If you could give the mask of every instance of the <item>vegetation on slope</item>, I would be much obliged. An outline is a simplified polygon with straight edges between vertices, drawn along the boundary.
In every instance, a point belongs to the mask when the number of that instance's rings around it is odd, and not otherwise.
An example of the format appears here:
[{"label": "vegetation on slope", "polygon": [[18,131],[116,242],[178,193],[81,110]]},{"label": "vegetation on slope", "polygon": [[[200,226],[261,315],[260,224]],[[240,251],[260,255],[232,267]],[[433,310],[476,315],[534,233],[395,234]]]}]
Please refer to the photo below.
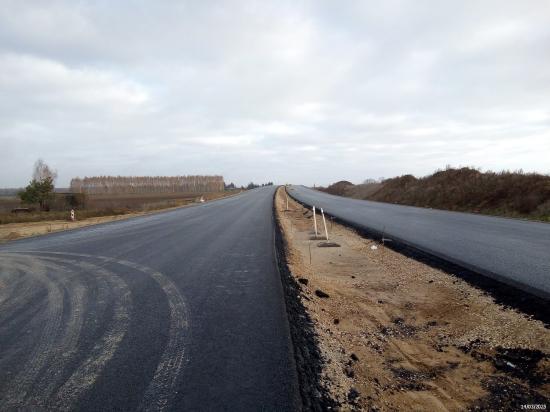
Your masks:
[{"label": "vegetation on slope", "polygon": [[377,182],[371,181],[357,186],[343,180],[320,190],[337,195],[405,205],[515,217],[523,217],[532,219],[550,221],[550,176],[519,171],[485,172],[473,168],[463,167],[436,171],[434,174],[419,178],[411,175],[405,175]]}]

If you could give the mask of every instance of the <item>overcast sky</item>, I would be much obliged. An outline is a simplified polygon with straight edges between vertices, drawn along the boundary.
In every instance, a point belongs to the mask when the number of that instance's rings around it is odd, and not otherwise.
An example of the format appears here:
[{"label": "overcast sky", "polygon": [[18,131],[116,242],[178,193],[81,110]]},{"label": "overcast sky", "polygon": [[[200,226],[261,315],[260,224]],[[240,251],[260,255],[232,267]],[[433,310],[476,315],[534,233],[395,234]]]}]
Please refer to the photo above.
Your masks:
[{"label": "overcast sky", "polygon": [[446,165],[471,165],[487,169],[519,169],[550,173],[550,1],[349,1],[217,1],[0,1],[0,187],[17,187],[29,182],[34,161],[40,157],[59,172],[58,186],[67,186],[71,177],[98,175],[151,175],[222,174],[226,181],[325,184],[343,179],[359,182],[369,177],[388,177],[409,173],[422,176]]}]

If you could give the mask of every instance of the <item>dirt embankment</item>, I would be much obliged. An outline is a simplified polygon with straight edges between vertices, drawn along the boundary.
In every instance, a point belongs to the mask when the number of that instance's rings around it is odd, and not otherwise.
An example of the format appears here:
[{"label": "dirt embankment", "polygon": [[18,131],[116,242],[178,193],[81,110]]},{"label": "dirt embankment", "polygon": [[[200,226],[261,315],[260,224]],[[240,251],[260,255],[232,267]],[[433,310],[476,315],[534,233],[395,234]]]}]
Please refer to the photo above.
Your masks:
[{"label": "dirt embankment", "polygon": [[346,181],[340,181],[320,190],[336,195],[383,202],[422,207],[512,217],[517,217],[550,222],[550,175],[504,171],[497,173],[490,171],[484,172],[472,168],[465,167],[457,169],[448,168],[420,178],[408,175],[356,185]]},{"label": "dirt embankment", "polygon": [[289,210],[285,211],[287,197],[281,187],[276,196],[276,212],[286,245],[286,258],[290,270],[300,286],[300,299],[312,321],[319,340],[319,348],[324,361],[321,381],[344,410],[360,409],[365,410],[519,410],[524,405],[549,405],[550,381],[550,332],[543,323],[497,304],[482,291],[451,275],[404,256],[368,239],[343,226],[328,221],[330,239],[341,247],[318,247],[325,239],[312,239],[313,222],[311,212],[289,198]]}]

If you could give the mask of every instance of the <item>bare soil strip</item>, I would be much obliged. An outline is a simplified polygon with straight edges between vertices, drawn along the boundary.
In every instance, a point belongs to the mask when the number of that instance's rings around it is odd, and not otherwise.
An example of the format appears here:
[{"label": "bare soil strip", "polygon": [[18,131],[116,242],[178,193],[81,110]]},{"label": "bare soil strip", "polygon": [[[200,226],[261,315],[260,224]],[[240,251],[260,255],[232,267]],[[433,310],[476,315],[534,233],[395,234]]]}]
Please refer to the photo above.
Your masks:
[{"label": "bare soil strip", "polygon": [[[550,332],[543,323],[515,310],[501,306],[483,291],[448,273],[404,256],[345,227],[328,220],[330,240],[341,247],[319,247],[326,239],[314,239],[312,213],[289,197],[287,212],[285,191],[280,187],[275,198],[276,217],[283,236],[286,262],[292,275],[300,286],[299,300],[313,324],[323,362],[320,383],[332,396],[342,410],[519,410],[524,405],[550,405]],[[323,234],[322,220],[317,222]]]}]

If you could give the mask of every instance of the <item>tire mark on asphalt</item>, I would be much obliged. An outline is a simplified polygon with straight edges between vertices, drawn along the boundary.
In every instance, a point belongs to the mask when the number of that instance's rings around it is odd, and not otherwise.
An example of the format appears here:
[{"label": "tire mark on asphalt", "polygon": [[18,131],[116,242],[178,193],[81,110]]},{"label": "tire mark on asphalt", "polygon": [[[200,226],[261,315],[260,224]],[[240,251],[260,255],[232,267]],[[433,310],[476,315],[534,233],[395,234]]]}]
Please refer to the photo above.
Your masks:
[{"label": "tire mark on asphalt", "polygon": [[[45,329],[23,368],[3,391],[3,398],[6,406],[19,406],[23,404],[44,407],[48,402],[55,388],[62,385],[55,395],[57,407],[61,409],[71,409],[78,397],[93,384],[107,363],[112,357],[119,343],[127,332],[131,298],[128,287],[117,275],[98,266],[89,263],[51,257],[31,257],[17,254],[11,264],[3,264],[3,269],[12,268],[25,273],[31,273],[31,276],[45,282],[48,289],[47,304],[55,309],[43,312],[40,319],[44,319]],[[77,345],[84,319],[85,288],[82,282],[81,272],[90,274],[94,280],[103,283],[103,287],[98,288],[99,295],[96,303],[105,306],[110,295],[115,306],[113,316],[100,340],[101,344],[96,344],[91,354],[64,383],[59,381],[64,367],[76,353]],[[62,288],[69,300],[69,319],[61,326],[64,303]],[[77,276],[65,266],[70,262],[80,269]],[[32,397],[28,392],[32,386]]]},{"label": "tire mark on asphalt", "polygon": [[4,322],[9,315],[10,309],[21,305],[20,301],[28,300],[33,291],[35,285],[27,281],[28,273],[20,268],[13,265],[13,262],[4,262],[0,272],[1,277],[0,281],[2,284],[0,288],[0,324]]},{"label": "tire mark on asphalt", "polygon": [[124,264],[147,273],[160,285],[167,297],[170,310],[170,322],[168,343],[155,372],[153,378],[146,391],[142,402],[139,408],[141,410],[165,410],[175,393],[175,388],[181,368],[185,360],[184,355],[185,336],[184,331],[188,326],[188,318],[185,303],[176,286],[164,275],[151,269],[125,260]]},{"label": "tire mark on asphalt", "polygon": [[[96,303],[105,306],[110,299],[114,304],[113,315],[106,327],[105,331],[85,361],[81,362],[76,369],[57,391],[55,397],[57,405],[63,405],[63,409],[72,409],[82,393],[92,386],[114,354],[116,349],[128,331],[130,313],[132,306],[131,294],[126,284],[116,274],[96,265],[75,260],[46,257],[45,260],[50,260],[62,264],[72,263],[83,272],[91,275],[97,281],[103,283],[103,287],[98,288],[99,295]],[[75,354],[76,346],[84,319],[83,314],[83,294],[78,293],[70,292],[72,314],[67,326],[67,336],[58,346],[58,352],[57,365],[49,369],[49,373],[42,377],[41,382],[37,386],[37,391],[40,395],[40,399],[44,402],[51,396],[58,383],[55,378],[69,360],[70,356]]]},{"label": "tire mark on asphalt", "polygon": [[[58,408],[71,409],[86,390],[90,389],[112,356],[126,332],[129,322],[129,309],[132,305],[131,296],[126,284],[114,273],[92,263],[75,260],[80,257],[121,265],[141,272],[151,277],[160,287],[166,296],[170,314],[168,340],[152,378],[144,394],[139,410],[165,410],[174,396],[178,377],[185,360],[185,342],[188,325],[187,309],[183,297],[173,282],[161,273],[145,266],[136,263],[103,256],[57,252],[27,251],[22,254],[14,252],[8,256],[18,257],[18,263],[12,261],[11,266],[31,275],[47,288],[47,310],[40,316],[46,321],[41,337],[24,368],[4,391],[4,401],[6,406],[21,406],[30,396],[29,389],[37,380],[37,376],[43,368],[44,374],[32,389],[40,388],[33,396],[33,402],[43,405],[50,397]],[[85,297],[85,289],[65,266],[69,262],[97,278],[110,282],[109,291],[118,296],[112,319],[101,339],[101,343],[96,345],[88,357],[61,386],[52,397],[52,393],[59,384],[56,379],[59,372],[75,350],[83,320],[82,314]],[[63,310],[63,297],[62,288],[65,288],[70,300],[70,317],[66,325],[64,333],[60,332]],[[54,271],[55,275],[48,275],[47,270]],[[30,256],[34,253],[47,256]]]},{"label": "tire mark on asphalt", "polygon": [[18,286],[18,280],[21,275],[25,276],[23,272],[14,268],[13,267],[13,271],[7,272],[0,272],[0,314],[4,312],[2,310],[4,304],[11,299],[16,298],[21,296],[18,294],[14,293],[14,291]]},{"label": "tire mark on asphalt", "polygon": [[61,325],[63,306],[63,296],[58,284],[48,277],[44,265],[40,263],[38,259],[31,259],[28,267],[23,263],[15,261],[11,263],[12,267],[19,268],[31,274],[33,278],[45,287],[47,291],[47,307],[41,314],[41,318],[44,319],[44,326],[38,344],[34,347],[28,360],[20,371],[5,388],[2,394],[2,398],[7,399],[6,406],[16,406],[21,404],[27,397],[32,385],[41,369],[46,366],[48,361],[51,357],[54,350],[53,348],[56,336]]},{"label": "tire mark on asphalt", "polygon": [[113,315],[106,328],[106,330],[94,347],[89,355],[77,368],[57,392],[55,396],[57,401],[56,404],[64,404],[63,409],[73,409],[80,396],[87,390],[91,388],[115,352],[128,330],[132,300],[130,292],[128,288],[124,282],[111,272],[109,272],[96,265],[92,265],[82,262],[76,262],[83,268],[94,272],[102,276],[111,281],[109,287],[110,292],[115,294]]},{"label": "tire mark on asphalt", "polygon": [[145,266],[132,262],[109,257],[84,254],[57,252],[47,252],[37,251],[36,253],[96,259],[109,263],[114,263],[140,271],[150,276],[161,288],[166,295],[170,311],[170,321],[167,344],[153,377],[146,390],[139,409],[144,410],[165,410],[175,394],[175,387],[182,367],[185,361],[185,341],[188,328],[188,317],[186,304],[181,294],[176,286],[171,280],[161,273]]},{"label": "tire mark on asphalt", "polygon": [[50,366],[41,375],[35,384],[33,391],[37,394],[33,398],[41,404],[45,403],[58,383],[64,367],[76,353],[78,340],[80,336],[84,320],[84,313],[86,297],[86,289],[80,278],[67,271],[64,266],[65,262],[57,259],[53,264],[46,261],[52,259],[40,259],[45,262],[44,265],[54,271],[55,275],[64,286],[65,294],[68,298],[69,317],[64,326],[64,332],[58,336],[50,361]]}]

